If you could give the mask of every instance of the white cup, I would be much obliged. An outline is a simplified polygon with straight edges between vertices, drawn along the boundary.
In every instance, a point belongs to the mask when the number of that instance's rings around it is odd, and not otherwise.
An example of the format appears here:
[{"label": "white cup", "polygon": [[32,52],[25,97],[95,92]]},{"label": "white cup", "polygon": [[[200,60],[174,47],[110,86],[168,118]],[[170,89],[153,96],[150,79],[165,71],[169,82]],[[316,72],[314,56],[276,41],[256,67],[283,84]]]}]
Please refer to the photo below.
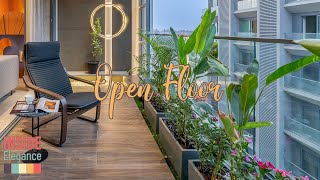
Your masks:
[{"label": "white cup", "polygon": [[25,96],[25,100],[27,104],[32,104],[34,99],[35,99],[33,95],[28,94],[26,95]]}]

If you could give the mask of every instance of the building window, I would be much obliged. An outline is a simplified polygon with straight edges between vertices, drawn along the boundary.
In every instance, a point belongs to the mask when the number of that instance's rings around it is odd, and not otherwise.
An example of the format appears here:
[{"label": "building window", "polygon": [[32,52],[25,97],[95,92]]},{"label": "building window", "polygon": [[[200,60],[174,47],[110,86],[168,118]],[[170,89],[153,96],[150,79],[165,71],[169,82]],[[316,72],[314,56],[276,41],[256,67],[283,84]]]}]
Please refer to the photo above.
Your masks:
[{"label": "building window", "polygon": [[240,20],[240,27],[239,32],[255,33],[257,33],[257,20]]},{"label": "building window", "polygon": [[303,21],[304,25],[303,26],[303,32],[305,37],[302,38],[310,38],[319,39],[320,37],[319,35],[320,31],[320,15],[313,15],[311,16],[304,16]]},{"label": "building window", "polygon": [[310,179],[319,179],[320,177],[320,155],[296,141],[289,137],[287,137],[286,140],[285,159],[285,169],[291,171],[295,172],[295,175],[300,176],[310,176]]},{"label": "building window", "polygon": [[[320,120],[319,122],[320,116],[320,107],[304,101],[297,99],[292,97],[291,110],[291,118],[307,126],[316,130],[320,131]],[[305,132],[307,136],[308,133],[309,132]]]}]

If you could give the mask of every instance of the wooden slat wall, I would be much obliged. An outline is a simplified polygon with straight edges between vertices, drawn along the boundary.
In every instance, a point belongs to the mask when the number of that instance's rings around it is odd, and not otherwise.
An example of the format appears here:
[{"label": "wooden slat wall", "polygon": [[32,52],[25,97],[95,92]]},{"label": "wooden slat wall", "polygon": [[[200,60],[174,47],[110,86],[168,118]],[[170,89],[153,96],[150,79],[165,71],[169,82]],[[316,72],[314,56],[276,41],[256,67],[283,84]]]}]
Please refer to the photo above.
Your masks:
[{"label": "wooden slat wall", "polygon": [[24,1],[22,0],[1,0],[0,7],[0,35],[23,35],[24,33]]}]

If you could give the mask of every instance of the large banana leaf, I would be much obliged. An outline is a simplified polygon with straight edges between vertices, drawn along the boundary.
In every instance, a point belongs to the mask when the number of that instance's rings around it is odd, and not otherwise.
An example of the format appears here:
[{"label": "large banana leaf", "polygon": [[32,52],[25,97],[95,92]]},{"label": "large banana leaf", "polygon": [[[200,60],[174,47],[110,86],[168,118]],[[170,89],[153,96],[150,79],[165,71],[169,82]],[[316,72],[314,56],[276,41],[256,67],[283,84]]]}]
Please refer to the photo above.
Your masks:
[{"label": "large banana leaf", "polygon": [[218,113],[219,117],[222,122],[226,133],[230,138],[233,142],[234,141],[238,138],[235,135],[235,125],[231,119],[224,113],[220,111],[218,111]]},{"label": "large banana leaf", "polygon": [[215,18],[216,12],[213,12],[212,14],[210,7],[205,13],[202,18],[202,19],[201,23],[197,32],[196,39],[196,41],[194,49],[195,53],[200,54],[200,53],[204,48],[205,44],[207,40],[208,35],[210,28],[212,25]]},{"label": "large banana leaf", "polygon": [[300,40],[295,42],[299,44],[314,54],[318,56],[320,56],[320,40],[318,39],[303,39],[305,40]]},{"label": "large banana leaf", "polygon": [[185,53],[184,54],[185,41],[183,37],[181,36],[180,35],[178,42],[178,52],[179,60],[178,58],[179,65],[186,65],[187,63],[187,57]]},{"label": "large banana leaf", "polygon": [[243,79],[240,92],[239,91],[240,103],[241,110],[243,114],[243,120],[245,120],[246,121],[248,117],[251,110],[255,104],[256,100],[256,91],[258,87],[258,79],[256,75],[254,74],[251,75],[245,74],[243,78]]},{"label": "large banana leaf", "polygon": [[[272,122],[266,121],[261,121],[259,122],[251,122],[245,123],[247,124],[243,127],[241,128],[244,130],[253,129],[265,127],[272,126],[273,124]],[[237,129],[240,127],[236,127]]]},{"label": "large banana leaf", "polygon": [[178,37],[176,33],[173,29],[174,28],[170,28],[170,31],[173,38],[174,42],[176,46],[176,49],[178,49]]},{"label": "large banana leaf", "polygon": [[231,108],[232,114],[236,122],[239,126],[242,126],[244,122],[243,121],[243,114],[240,105],[240,100],[239,93],[241,89],[241,86],[236,84],[231,83],[227,88],[226,91],[227,95],[227,99],[229,103]]},{"label": "large banana leaf", "polygon": [[250,65],[247,70],[247,72],[251,75],[252,74],[256,74],[258,77],[259,73],[259,63],[256,59],[254,60],[250,63]]},{"label": "large banana leaf", "polygon": [[193,70],[194,75],[197,76],[204,73],[208,71],[210,67],[208,63],[208,59],[209,58],[205,57],[200,60],[200,61]]},{"label": "large banana leaf", "polygon": [[291,73],[297,71],[306,66],[314,63],[320,61],[320,60],[319,56],[314,55],[310,55],[312,56],[305,57],[296,61],[292,62],[281,67],[269,75],[266,80],[266,86],[267,86],[286,75]]},{"label": "large banana leaf", "polygon": [[186,54],[186,55],[191,53],[193,50],[195,46],[196,42],[196,37],[199,27],[196,27],[198,28],[194,31],[193,32],[189,38],[188,39],[184,48],[184,54]]},{"label": "large banana leaf", "polygon": [[215,45],[214,40],[214,38],[216,34],[216,26],[213,24],[211,27],[209,32],[211,32],[208,35],[206,43],[203,50],[202,51],[200,55],[200,57],[204,57],[208,56],[208,55],[211,51]]},{"label": "large banana leaf", "polygon": [[219,76],[228,77],[229,75],[229,69],[219,61],[215,59],[210,58],[208,59],[208,63],[209,65],[211,70]]}]

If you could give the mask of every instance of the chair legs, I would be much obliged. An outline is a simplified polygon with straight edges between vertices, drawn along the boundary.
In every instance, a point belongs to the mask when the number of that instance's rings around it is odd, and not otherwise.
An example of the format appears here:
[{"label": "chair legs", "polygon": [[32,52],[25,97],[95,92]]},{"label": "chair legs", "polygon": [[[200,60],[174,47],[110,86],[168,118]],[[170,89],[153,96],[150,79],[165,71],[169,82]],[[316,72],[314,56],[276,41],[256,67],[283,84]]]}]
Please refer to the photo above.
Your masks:
[{"label": "chair legs", "polygon": [[61,125],[60,140],[58,146],[61,147],[62,147],[62,144],[66,141],[67,131],[67,123],[68,125],[67,112],[66,114],[62,113],[61,121]]},{"label": "chair legs", "polygon": [[82,116],[82,115],[77,118],[79,119],[90,122],[97,123],[100,118],[101,107],[101,103],[99,103],[96,108],[96,114],[95,119],[90,118],[85,116]]},{"label": "chair legs", "polygon": [[[40,139],[56,146],[61,147],[65,143],[67,135],[67,131],[68,121],[69,121],[73,119],[77,116],[72,117],[72,116],[70,117],[67,112],[62,112],[61,115],[55,117],[51,119],[45,121],[40,124],[38,124],[40,125],[33,128],[34,129],[39,128],[44,125],[60,117],[61,117],[61,123],[60,138],[59,143],[50,138],[43,138],[43,137]],[[95,119],[83,116],[79,116],[78,117],[79,119],[95,123],[99,120],[100,116],[101,107],[101,103],[99,103],[96,108],[96,115]],[[30,132],[27,128],[22,130],[25,132],[31,134],[32,129]],[[84,113],[85,111],[81,112]]]}]

